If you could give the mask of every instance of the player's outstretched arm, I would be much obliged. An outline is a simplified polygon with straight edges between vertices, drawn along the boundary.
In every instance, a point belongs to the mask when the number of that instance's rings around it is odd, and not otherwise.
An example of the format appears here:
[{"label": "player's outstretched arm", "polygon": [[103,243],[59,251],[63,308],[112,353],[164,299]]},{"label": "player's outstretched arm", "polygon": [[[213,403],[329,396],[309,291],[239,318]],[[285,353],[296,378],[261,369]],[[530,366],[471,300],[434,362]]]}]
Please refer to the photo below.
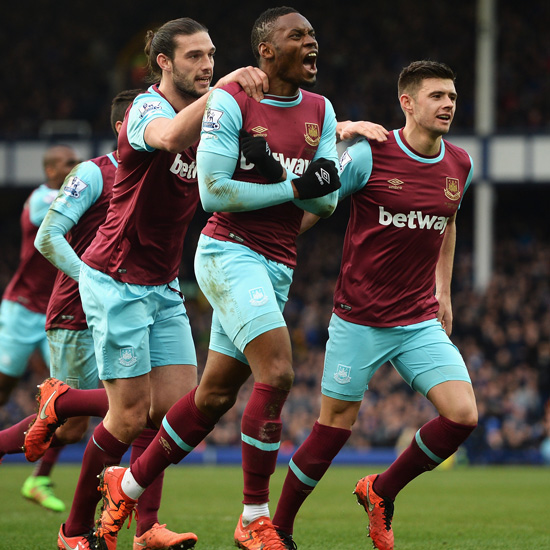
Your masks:
[{"label": "player's outstretched arm", "polygon": [[161,117],[153,119],[147,126],[144,133],[145,142],[152,148],[174,153],[178,153],[195,144],[200,138],[202,120],[208,99],[213,90],[231,82],[238,82],[246,93],[257,101],[261,100],[268,89],[268,82],[267,75],[258,68],[250,67],[245,67],[236,70],[221,78],[210,91],[177,113],[174,118]]},{"label": "player's outstretched arm", "polygon": [[231,82],[236,82],[241,85],[241,86],[247,95],[259,102],[264,98],[264,94],[269,90],[269,83],[267,75],[260,69],[256,67],[248,66],[236,70],[221,78],[215,85],[213,89],[229,84]]}]

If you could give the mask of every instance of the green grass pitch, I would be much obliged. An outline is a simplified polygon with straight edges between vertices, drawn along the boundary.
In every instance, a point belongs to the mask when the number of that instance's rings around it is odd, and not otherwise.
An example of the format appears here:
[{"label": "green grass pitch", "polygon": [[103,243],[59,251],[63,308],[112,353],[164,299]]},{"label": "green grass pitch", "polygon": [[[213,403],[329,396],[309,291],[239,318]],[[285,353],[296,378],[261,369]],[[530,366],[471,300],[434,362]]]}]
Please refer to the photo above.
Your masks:
[{"label": "green grass pitch", "polygon": [[[550,549],[550,467],[457,467],[450,470],[425,474],[414,481],[398,495],[394,520],[395,550],[513,550]],[[164,495],[159,518],[174,530],[195,532],[199,538],[196,550],[220,550],[233,548],[233,531],[242,508],[241,495],[242,474],[238,466],[183,466],[171,467],[166,473]],[[381,470],[373,467],[353,467],[333,466],[302,508],[295,526],[295,537],[299,550],[356,550],[373,548],[366,535],[366,515],[351,493],[359,477]],[[0,550],[52,550],[56,548],[57,529],[67,516],[67,512],[60,514],[47,511],[21,497],[20,489],[24,480],[32,471],[32,466],[5,464],[0,467]],[[70,502],[79,472],[77,465],[58,465],[53,474],[56,494],[66,502]],[[272,480],[272,515],[287,468],[278,468]],[[119,537],[118,550],[132,550],[133,524],[129,530],[124,527]]]}]

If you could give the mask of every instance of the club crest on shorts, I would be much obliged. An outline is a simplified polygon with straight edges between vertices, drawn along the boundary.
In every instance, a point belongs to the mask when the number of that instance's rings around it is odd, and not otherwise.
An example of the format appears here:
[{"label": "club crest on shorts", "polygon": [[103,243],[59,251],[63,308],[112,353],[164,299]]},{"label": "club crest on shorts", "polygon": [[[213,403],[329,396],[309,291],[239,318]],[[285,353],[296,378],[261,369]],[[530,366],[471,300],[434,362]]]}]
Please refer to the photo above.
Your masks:
[{"label": "club crest on shorts", "polygon": [[351,367],[339,364],[336,372],[334,376],[335,381],[340,384],[346,384],[350,382],[352,377],[350,375],[351,371]]},{"label": "club crest on shorts", "polygon": [[248,290],[251,298],[249,303],[253,306],[259,306],[263,305],[267,303],[269,299],[264,293],[263,286]]},{"label": "club crest on shorts", "polygon": [[119,363],[123,366],[129,367],[135,365],[137,362],[137,358],[133,347],[128,347],[124,348],[121,348],[120,351]]},{"label": "club crest on shorts", "polygon": [[311,146],[318,146],[320,141],[320,137],[319,128],[318,124],[314,123],[305,123],[306,133],[304,136],[307,144]]}]

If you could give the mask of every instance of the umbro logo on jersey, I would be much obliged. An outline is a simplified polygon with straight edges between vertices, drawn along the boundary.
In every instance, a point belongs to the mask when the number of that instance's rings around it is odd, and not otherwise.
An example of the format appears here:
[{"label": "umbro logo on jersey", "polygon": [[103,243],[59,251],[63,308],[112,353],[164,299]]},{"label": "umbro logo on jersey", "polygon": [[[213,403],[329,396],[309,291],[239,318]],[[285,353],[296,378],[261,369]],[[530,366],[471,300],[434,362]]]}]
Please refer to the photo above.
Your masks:
[{"label": "umbro logo on jersey", "polygon": [[252,132],[257,136],[267,137],[267,135],[268,129],[258,125],[258,126],[255,127],[251,129],[251,133]]},{"label": "umbro logo on jersey", "polygon": [[396,178],[394,178],[387,181],[390,185],[389,184],[389,189],[399,189],[399,190],[403,188],[404,182]]}]

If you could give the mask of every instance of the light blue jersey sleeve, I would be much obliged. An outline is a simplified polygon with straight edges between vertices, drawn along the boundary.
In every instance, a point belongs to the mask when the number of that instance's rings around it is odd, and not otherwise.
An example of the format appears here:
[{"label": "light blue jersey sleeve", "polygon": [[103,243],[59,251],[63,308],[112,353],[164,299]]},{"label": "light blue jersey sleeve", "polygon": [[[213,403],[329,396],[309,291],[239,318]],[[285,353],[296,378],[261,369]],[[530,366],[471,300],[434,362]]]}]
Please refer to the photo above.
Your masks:
[{"label": "light blue jersey sleeve", "polygon": [[[337,122],[333,106],[327,98],[325,98],[325,116],[322,133],[319,146],[313,160],[324,158],[328,160],[332,160],[338,168],[338,155],[336,145],[336,128]],[[317,198],[305,200],[293,199],[294,204],[300,208],[323,218],[330,216],[334,211],[338,202],[338,191],[334,191],[333,193]]]},{"label": "light blue jersey sleeve", "polygon": [[201,137],[197,154],[197,166],[200,197],[204,209],[208,212],[233,212],[255,210],[283,203],[292,200],[294,196],[291,180],[296,176],[290,176],[283,182],[264,185],[231,179],[239,159],[239,131],[242,126],[242,118],[240,109],[234,98],[224,90],[216,89],[210,94],[203,119]]},{"label": "light blue jersey sleeve", "polygon": [[[101,170],[94,162],[86,161],[81,163],[71,171],[65,180],[55,200],[52,204],[51,208],[71,219],[76,225],[82,216],[97,200],[100,197],[103,190],[103,178]],[[110,153],[111,160],[116,167],[118,163]]]},{"label": "light blue jersey sleeve", "polygon": [[371,175],[373,166],[372,152],[369,142],[363,139],[359,141],[345,150],[340,159],[340,177],[341,187],[339,190],[339,200],[343,200],[346,197],[362,189],[367,183]]},{"label": "light blue jersey sleeve", "polygon": [[470,158],[471,167],[464,188],[460,202],[459,207],[460,208],[465,194],[469,187],[472,181],[474,170],[474,165],[473,160],[469,154],[468,155],[469,159]]},{"label": "light blue jersey sleeve", "polygon": [[176,116],[176,112],[167,100],[150,88],[151,93],[138,95],[134,101],[128,113],[127,134],[130,145],[137,151],[143,151],[152,152],[156,149],[146,144],[144,136],[145,130],[148,124],[153,120],[157,118],[165,118],[172,119]]},{"label": "light blue jersey sleeve", "polygon": [[[72,278],[78,281],[81,261],[66,239],[65,236],[96,201],[100,196],[103,190],[103,177],[100,169],[95,163],[87,161],[78,165],[68,176],[40,226],[35,241],[35,246],[52,264]],[[111,161],[116,165],[116,160],[110,155]]]},{"label": "light blue jersey sleeve", "polygon": [[40,226],[50,206],[55,199],[58,193],[58,189],[53,189],[42,183],[31,195],[29,201],[29,218],[32,224],[36,226]]}]

